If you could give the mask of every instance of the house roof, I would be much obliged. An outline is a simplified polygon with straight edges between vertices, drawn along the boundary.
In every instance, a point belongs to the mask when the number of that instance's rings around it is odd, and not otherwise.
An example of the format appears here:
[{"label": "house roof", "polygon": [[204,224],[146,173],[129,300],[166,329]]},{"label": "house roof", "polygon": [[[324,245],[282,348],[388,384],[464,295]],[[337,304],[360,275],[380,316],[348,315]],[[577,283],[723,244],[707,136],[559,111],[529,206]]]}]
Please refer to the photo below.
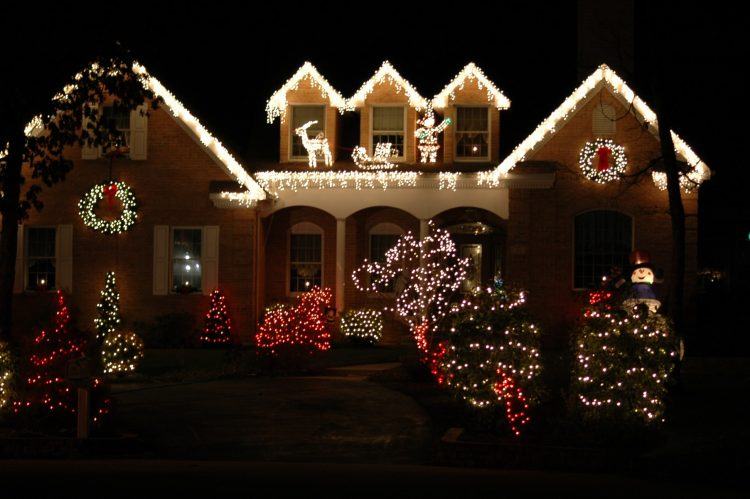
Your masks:
[{"label": "house roof", "polygon": [[418,110],[425,109],[428,105],[428,101],[418,93],[416,89],[396,71],[396,70],[388,61],[384,61],[380,67],[369,80],[364,83],[354,95],[347,100],[347,109],[352,110],[363,106],[367,97],[374,89],[376,85],[387,82],[395,86],[407,96],[410,105]]},{"label": "house roof", "polygon": [[158,96],[162,98],[164,104],[174,119],[199,143],[209,156],[243,187],[247,190],[246,197],[249,204],[265,199],[268,195],[219,140],[208,131],[200,122],[181,102],[154,77],[148,73],[143,66],[136,62],[133,66],[134,72],[142,76],[144,84]]},{"label": "house roof", "polygon": [[278,116],[283,122],[288,102],[286,96],[289,91],[297,89],[303,80],[308,79],[315,87],[319,88],[323,97],[329,99],[331,106],[336,107],[342,112],[346,109],[347,100],[336,90],[329,83],[310,62],[305,62],[285,84],[275,92],[269,99],[266,105],[267,121],[271,124]]},{"label": "house roof", "polygon": [[[493,181],[497,181],[533,152],[537,150],[560,130],[571,117],[575,115],[592,96],[602,88],[609,90],[625,107],[633,110],[637,117],[647,124],[648,130],[658,139],[658,122],[656,114],[611,68],[604,64],[599,67],[557,108],[492,171],[489,176]],[[678,157],[690,165],[693,169],[687,176],[694,182],[699,183],[710,177],[711,172],[708,167],[686,143],[672,130],[672,137]]]},{"label": "house roof", "polygon": [[488,101],[499,109],[509,109],[511,102],[494,83],[486,77],[483,71],[471,61],[456,75],[452,81],[445,86],[443,90],[432,99],[432,106],[436,109],[442,109],[448,106],[450,101],[454,100],[456,91],[463,88],[467,80],[472,81],[476,81],[480,89],[486,89]]}]

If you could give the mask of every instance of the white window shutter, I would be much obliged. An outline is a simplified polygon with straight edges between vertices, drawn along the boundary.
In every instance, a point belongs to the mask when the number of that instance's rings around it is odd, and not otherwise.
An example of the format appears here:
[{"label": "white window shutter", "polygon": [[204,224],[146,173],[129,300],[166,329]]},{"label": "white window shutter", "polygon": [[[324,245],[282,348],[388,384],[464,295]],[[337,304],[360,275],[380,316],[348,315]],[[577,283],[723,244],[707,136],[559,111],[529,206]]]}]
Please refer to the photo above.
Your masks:
[{"label": "white window shutter", "polygon": [[169,226],[163,225],[154,226],[154,244],[153,267],[153,295],[167,295],[169,290],[169,240],[170,231]]},{"label": "white window shutter", "polygon": [[56,232],[56,287],[68,293],[72,292],[73,288],[73,229],[72,225],[58,225]]},{"label": "white window shutter", "polygon": [[[97,146],[89,146],[84,143],[81,147],[81,159],[86,160],[91,160],[98,159],[101,155],[101,147]],[[86,129],[90,121],[88,118],[84,117],[82,121],[82,128]]]},{"label": "white window shutter", "polygon": [[147,160],[147,141],[148,119],[145,105],[141,105],[130,113],[130,133],[129,156],[132,160]]},{"label": "white window shutter", "polygon": [[202,263],[202,290],[203,294],[208,295],[219,286],[219,269],[218,265],[219,257],[219,226],[204,226],[202,233],[202,253],[201,257]]},{"label": "white window shutter", "polygon": [[23,293],[25,286],[25,269],[24,226],[19,224],[17,235],[17,251],[15,271],[14,293]]}]

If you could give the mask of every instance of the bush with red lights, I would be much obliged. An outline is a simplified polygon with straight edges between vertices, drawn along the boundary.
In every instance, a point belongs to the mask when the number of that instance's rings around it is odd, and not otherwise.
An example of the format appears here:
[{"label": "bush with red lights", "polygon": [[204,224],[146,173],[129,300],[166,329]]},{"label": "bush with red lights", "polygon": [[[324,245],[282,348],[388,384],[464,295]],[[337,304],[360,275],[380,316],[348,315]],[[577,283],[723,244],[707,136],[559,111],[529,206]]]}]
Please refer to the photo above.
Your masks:
[{"label": "bush with red lights", "polygon": [[333,298],[331,289],[315,287],[309,291],[299,295],[295,305],[277,306],[267,312],[256,333],[256,345],[262,351],[273,354],[277,354],[286,351],[300,351],[311,354],[320,351],[328,350],[330,346],[331,335],[326,315],[327,311],[332,308]]},{"label": "bush with red lights", "polygon": [[442,323],[437,332],[438,341],[428,354],[429,367],[439,384],[446,387],[458,398],[480,411],[481,416],[497,414],[498,408],[504,416],[505,423],[512,433],[519,436],[521,428],[530,421],[529,407],[538,401],[541,390],[539,376],[541,369],[540,361],[539,330],[530,320],[523,306],[525,302],[525,292],[497,286],[493,289],[480,290],[465,298]]},{"label": "bush with red lights", "polygon": [[[47,415],[64,422],[65,426],[72,427],[73,417],[77,410],[77,389],[68,377],[71,363],[85,356],[89,345],[86,337],[72,330],[70,326],[70,315],[63,293],[58,291],[56,296],[57,304],[53,328],[45,328],[35,337],[31,346],[32,351],[23,367],[23,379],[19,382],[18,397],[13,403],[13,410],[16,415],[44,419]],[[108,411],[110,401],[103,396],[101,380],[95,377],[81,381],[92,393],[91,397],[92,419],[96,424]]]}]

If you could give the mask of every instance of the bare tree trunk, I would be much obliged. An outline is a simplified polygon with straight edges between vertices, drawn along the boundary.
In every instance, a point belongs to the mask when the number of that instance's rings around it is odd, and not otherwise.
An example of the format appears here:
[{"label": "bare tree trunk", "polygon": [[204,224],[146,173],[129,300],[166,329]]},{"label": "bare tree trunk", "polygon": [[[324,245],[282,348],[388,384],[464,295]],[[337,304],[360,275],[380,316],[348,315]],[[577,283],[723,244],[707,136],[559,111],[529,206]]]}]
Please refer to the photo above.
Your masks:
[{"label": "bare tree trunk", "polygon": [[659,132],[662,154],[667,181],[667,188],[672,230],[672,250],[671,277],[668,300],[669,312],[673,320],[678,334],[684,335],[684,295],[686,239],[685,216],[684,206],[682,201],[679,174],[679,169],[671,133],[671,126],[669,112],[663,100],[664,96],[662,94],[658,114]]},{"label": "bare tree trunk", "polygon": [[15,268],[17,247],[18,227],[20,220],[19,202],[20,200],[22,164],[22,152],[25,145],[25,138],[22,133],[13,136],[9,145],[9,154],[6,160],[3,182],[0,188],[3,192],[2,205],[2,222],[0,232],[0,340],[8,340],[11,333],[12,319],[13,294],[15,275]]}]

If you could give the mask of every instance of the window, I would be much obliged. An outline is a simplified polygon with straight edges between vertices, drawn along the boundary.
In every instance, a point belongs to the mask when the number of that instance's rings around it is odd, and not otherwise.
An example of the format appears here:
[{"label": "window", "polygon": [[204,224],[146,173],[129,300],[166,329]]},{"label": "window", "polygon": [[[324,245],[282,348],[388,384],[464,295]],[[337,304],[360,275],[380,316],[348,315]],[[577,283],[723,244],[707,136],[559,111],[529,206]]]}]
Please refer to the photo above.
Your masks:
[{"label": "window", "polygon": [[403,158],[404,154],[404,118],[405,108],[402,106],[376,106],[372,108],[372,152],[374,152],[376,145],[380,143],[390,143],[392,146],[392,150],[398,150],[397,157]]},{"label": "window", "polygon": [[130,146],[130,127],[131,129],[130,118],[131,114],[129,110],[125,109],[117,108],[113,106],[105,106],[102,111],[102,123],[109,127],[113,127],[122,134],[122,138],[126,146]]},{"label": "window", "polygon": [[322,230],[313,224],[301,223],[293,227],[290,236],[290,285],[289,289],[290,293],[304,292],[315,286],[322,286]]},{"label": "window", "polygon": [[628,258],[632,248],[632,218],[626,215],[615,211],[600,210],[583,213],[575,217],[575,223],[574,288],[584,288],[598,286],[602,276],[609,274],[612,268],[616,266],[624,269],[628,263]]},{"label": "window", "polygon": [[307,129],[307,134],[309,138],[314,138],[320,134],[325,135],[325,106],[292,106],[292,126],[290,131],[291,135],[291,157],[308,159],[308,154],[303,144],[301,137],[296,134],[296,129],[311,121],[318,121]]},{"label": "window", "polygon": [[202,229],[198,228],[174,228],[172,231],[172,290],[175,292],[183,292],[187,293],[200,291],[202,286],[202,267],[201,263],[202,245]]},{"label": "window", "polygon": [[56,285],[56,228],[28,228],[26,233],[27,283],[27,289],[34,290],[53,289]]},{"label": "window", "polygon": [[456,142],[456,157],[460,159],[489,159],[489,107],[456,107],[456,126],[455,130]]},{"label": "window", "polygon": [[603,136],[614,135],[616,131],[616,119],[615,110],[612,106],[605,104],[599,104],[594,107],[592,115],[592,127],[593,135],[598,136]]}]

